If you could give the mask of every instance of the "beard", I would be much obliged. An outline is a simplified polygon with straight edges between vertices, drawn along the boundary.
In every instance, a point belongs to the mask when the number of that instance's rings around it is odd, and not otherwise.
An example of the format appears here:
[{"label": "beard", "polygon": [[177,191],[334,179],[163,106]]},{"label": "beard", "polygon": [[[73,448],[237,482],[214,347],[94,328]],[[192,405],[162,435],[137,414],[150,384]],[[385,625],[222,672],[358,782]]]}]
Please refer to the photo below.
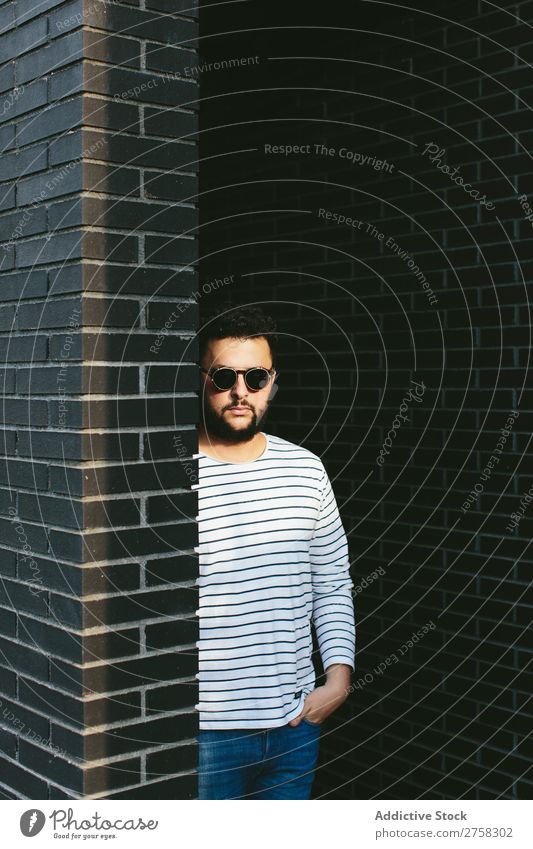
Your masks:
[{"label": "beard", "polygon": [[203,399],[202,406],[202,416],[203,424],[208,435],[231,442],[237,443],[249,441],[259,432],[259,424],[265,420],[268,412],[268,405],[258,421],[256,411],[249,405],[245,405],[250,409],[251,413],[249,424],[245,427],[235,428],[224,418],[226,410],[219,414],[213,409],[205,399]]}]

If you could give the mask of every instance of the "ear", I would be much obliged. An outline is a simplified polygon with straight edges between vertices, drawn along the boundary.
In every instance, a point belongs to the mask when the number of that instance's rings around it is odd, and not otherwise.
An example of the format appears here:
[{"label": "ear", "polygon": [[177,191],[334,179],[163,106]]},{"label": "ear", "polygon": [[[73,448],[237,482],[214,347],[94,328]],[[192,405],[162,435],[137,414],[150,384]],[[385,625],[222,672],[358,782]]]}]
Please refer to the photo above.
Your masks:
[{"label": "ear", "polygon": [[279,389],[279,387],[275,381],[276,381],[278,376],[276,372],[276,374],[274,379],[271,383],[271,387],[268,399],[266,400],[269,402],[273,400]]}]

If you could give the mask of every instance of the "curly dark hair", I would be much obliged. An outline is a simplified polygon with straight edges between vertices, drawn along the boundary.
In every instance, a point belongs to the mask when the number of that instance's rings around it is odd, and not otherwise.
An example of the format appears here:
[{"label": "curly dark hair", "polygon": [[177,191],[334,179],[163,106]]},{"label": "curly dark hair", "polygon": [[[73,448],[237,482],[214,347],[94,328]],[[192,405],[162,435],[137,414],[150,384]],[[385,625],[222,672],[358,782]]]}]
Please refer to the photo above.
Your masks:
[{"label": "curly dark hair", "polygon": [[202,361],[209,341],[214,339],[260,337],[266,338],[270,348],[273,368],[276,367],[278,344],[277,327],[274,320],[271,316],[264,313],[260,306],[252,305],[236,306],[230,302],[226,302],[207,317],[203,323],[198,335],[199,339],[199,351],[200,361]]}]

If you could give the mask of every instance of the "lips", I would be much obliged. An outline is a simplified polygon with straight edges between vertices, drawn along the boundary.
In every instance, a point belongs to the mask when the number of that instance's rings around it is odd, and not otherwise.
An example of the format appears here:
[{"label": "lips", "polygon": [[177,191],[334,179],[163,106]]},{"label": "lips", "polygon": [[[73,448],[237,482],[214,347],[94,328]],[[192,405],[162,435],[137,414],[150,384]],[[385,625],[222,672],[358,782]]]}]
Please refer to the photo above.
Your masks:
[{"label": "lips", "polygon": [[230,413],[237,416],[246,414],[250,409],[250,408],[246,406],[233,406],[235,407],[228,408]]}]

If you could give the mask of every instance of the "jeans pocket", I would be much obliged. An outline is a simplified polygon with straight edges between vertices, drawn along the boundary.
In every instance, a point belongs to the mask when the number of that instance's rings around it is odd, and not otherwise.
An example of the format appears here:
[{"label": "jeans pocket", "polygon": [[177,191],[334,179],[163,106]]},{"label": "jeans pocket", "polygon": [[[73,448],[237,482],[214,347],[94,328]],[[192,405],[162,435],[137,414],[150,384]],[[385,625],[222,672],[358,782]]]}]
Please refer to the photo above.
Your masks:
[{"label": "jeans pocket", "polygon": [[308,719],[304,716],[301,721],[313,727],[317,727],[320,728],[322,724],[322,722],[313,722]]}]

